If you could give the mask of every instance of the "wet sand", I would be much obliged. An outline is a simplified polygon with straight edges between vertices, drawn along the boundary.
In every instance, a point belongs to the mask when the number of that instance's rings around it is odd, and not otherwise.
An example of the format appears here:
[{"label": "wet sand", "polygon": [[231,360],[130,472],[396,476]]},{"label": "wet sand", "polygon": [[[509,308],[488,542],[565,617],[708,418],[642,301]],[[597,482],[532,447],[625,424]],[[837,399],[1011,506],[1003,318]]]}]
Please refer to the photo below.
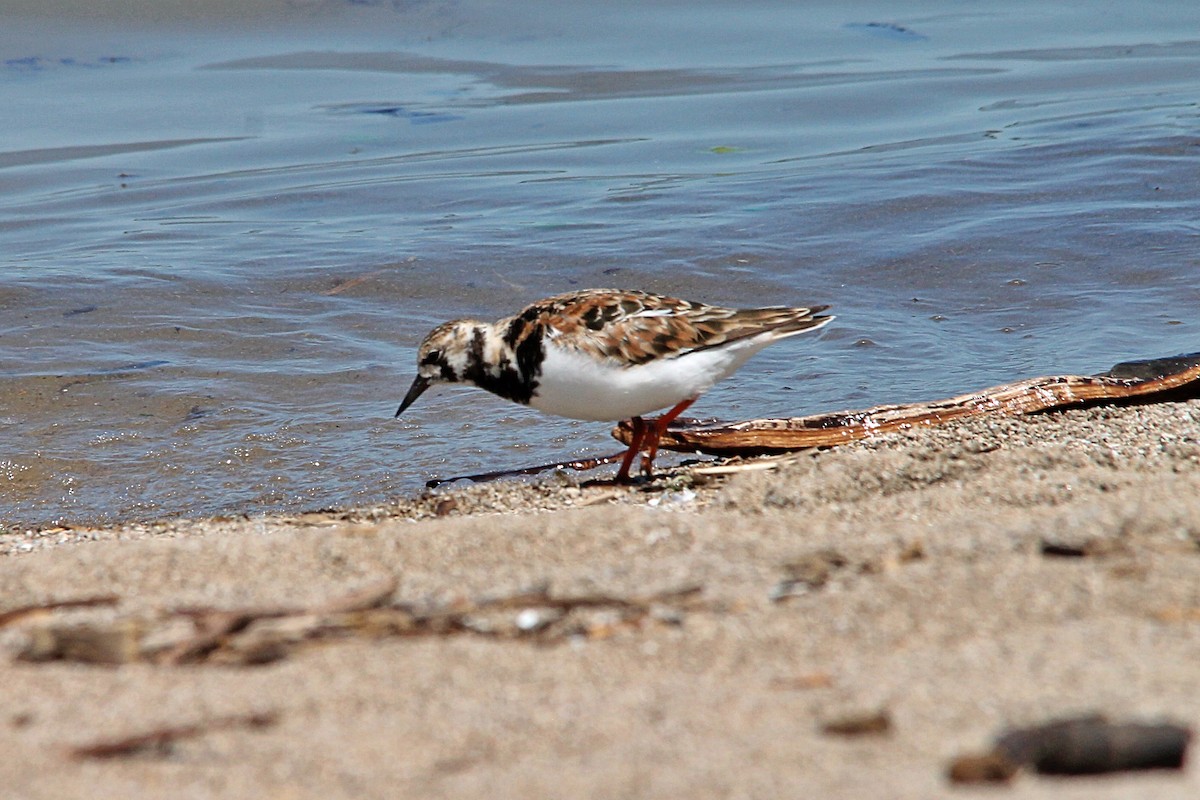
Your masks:
[{"label": "wet sand", "polygon": [[[54,530],[5,536],[0,544],[0,608],[115,594],[116,606],[27,615],[0,628],[1,783],[11,797],[779,797],[1195,797],[1200,789],[1198,769],[1070,780],[1020,774],[1006,790],[951,787],[944,774],[951,757],[985,748],[1002,729],[1085,712],[1196,725],[1200,712],[1195,683],[1200,643],[1200,400],[1129,408],[1080,410],[919,431],[800,457],[782,469],[701,482],[682,473],[646,492],[558,481],[476,487],[343,515],[163,522],[108,530]],[[220,662],[104,665],[17,660],[37,629],[70,622],[102,628],[137,623],[165,641],[181,632],[163,613],[183,606],[313,608],[391,576],[397,600],[435,608],[547,586],[552,596],[609,600],[553,622],[519,606],[457,617],[459,628],[396,637],[356,621],[336,635],[284,647],[257,667]],[[171,747],[102,760],[71,758],[69,748],[160,729],[262,712],[275,714],[273,725],[228,727],[181,740]],[[826,723],[884,711],[891,730],[857,737],[825,733]],[[619,604],[689,587],[699,594],[660,597],[646,613],[631,614]]]}]

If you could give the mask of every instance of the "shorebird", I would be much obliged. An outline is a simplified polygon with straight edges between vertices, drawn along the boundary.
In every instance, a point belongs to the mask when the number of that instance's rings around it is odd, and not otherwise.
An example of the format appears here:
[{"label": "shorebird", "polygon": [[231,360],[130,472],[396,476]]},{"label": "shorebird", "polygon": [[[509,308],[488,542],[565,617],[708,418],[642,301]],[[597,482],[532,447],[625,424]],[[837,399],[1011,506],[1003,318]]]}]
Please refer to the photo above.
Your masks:
[{"label": "shorebird", "polygon": [[[736,371],[755,353],[774,342],[824,326],[835,317],[819,314],[829,306],[730,309],[638,291],[593,289],[563,294],[535,302],[513,315],[491,323],[466,318],[440,324],[425,337],[418,349],[418,373],[396,412],[397,418],[430,386],[437,383],[467,383],[546,413],[582,420],[610,421],[631,420],[634,435],[615,479],[627,483],[634,457],[645,448],[642,471],[649,476],[661,436],[671,422],[707,390]],[[659,409],[670,409],[651,421],[642,416]]]}]

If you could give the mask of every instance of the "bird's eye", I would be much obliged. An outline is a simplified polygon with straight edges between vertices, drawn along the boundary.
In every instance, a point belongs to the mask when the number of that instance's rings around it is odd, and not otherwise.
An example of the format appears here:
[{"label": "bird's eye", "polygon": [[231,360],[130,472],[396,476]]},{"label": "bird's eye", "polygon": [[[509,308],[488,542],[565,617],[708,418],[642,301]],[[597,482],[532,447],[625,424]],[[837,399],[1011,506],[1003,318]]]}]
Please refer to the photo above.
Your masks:
[{"label": "bird's eye", "polygon": [[428,352],[421,361],[421,365],[432,365],[439,364],[442,359],[442,355],[441,351],[436,350]]}]

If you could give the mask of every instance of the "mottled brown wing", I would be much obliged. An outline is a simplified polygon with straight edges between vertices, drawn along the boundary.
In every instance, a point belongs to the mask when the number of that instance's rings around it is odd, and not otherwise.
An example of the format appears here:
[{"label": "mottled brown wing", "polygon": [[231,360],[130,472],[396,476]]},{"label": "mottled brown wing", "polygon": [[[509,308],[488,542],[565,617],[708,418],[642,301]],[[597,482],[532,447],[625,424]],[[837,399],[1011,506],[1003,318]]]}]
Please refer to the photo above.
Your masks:
[{"label": "mottled brown wing", "polygon": [[777,307],[739,310],[717,307],[649,293],[617,290],[589,290],[556,296],[534,304],[512,318],[509,329],[519,341],[541,325],[555,344],[581,351],[598,358],[638,364],[657,358],[675,356],[773,330],[781,334],[803,330],[820,325],[826,318],[813,315],[828,307],[796,308]]}]

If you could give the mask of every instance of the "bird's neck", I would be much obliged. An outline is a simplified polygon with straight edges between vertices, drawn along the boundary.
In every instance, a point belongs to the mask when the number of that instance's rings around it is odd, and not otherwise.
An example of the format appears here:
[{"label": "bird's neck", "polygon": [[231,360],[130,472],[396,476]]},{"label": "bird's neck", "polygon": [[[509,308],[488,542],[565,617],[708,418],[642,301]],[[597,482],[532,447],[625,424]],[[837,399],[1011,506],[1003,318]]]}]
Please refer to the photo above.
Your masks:
[{"label": "bird's neck", "polygon": [[514,346],[494,325],[482,323],[475,327],[468,342],[464,367],[461,373],[461,379],[504,398],[527,405],[537,386],[537,379],[540,374],[540,337],[538,337],[538,356],[530,359],[529,346],[523,341]]}]

